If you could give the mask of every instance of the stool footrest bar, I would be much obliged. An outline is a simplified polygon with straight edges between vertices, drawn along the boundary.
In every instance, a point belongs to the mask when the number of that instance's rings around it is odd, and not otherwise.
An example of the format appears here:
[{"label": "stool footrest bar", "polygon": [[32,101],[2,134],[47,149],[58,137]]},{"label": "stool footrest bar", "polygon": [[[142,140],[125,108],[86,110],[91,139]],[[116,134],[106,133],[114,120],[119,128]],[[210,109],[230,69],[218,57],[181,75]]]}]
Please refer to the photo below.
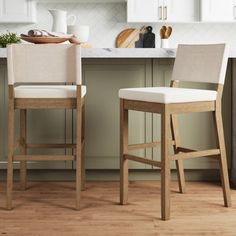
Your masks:
[{"label": "stool footrest bar", "polygon": [[126,159],[142,163],[152,165],[156,167],[160,167],[161,169],[161,162],[156,161],[140,157],[132,155],[126,154],[124,156],[125,160]]},{"label": "stool footrest bar", "polygon": [[15,155],[13,158],[14,161],[69,161],[76,160],[76,157],[73,155]]},{"label": "stool footrest bar", "polygon": [[186,153],[182,153],[176,154],[171,157],[172,160],[177,160],[193,158],[202,157],[214,156],[215,159],[215,156],[220,154],[220,150],[218,149],[208,149],[210,150],[198,151],[190,152]]},{"label": "stool footrest bar", "polygon": [[27,149],[28,148],[33,148],[31,149],[36,148],[76,148],[76,145],[74,144],[26,144]]},{"label": "stool footrest bar", "polygon": [[[157,142],[148,143],[132,144],[128,145],[128,150],[135,150],[140,149],[151,148],[160,147],[161,145],[161,141],[159,141]],[[175,141],[174,140],[170,140],[171,144],[174,145],[175,145]]]}]

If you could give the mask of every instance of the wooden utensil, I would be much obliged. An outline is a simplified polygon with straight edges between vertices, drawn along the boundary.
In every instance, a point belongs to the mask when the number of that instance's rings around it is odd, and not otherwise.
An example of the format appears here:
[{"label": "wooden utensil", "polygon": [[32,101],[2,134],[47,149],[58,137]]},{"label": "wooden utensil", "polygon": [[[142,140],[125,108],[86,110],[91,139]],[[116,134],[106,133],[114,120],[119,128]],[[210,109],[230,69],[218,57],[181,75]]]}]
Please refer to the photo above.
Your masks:
[{"label": "wooden utensil", "polygon": [[168,28],[164,25],[163,24],[162,28],[165,32],[167,29]]},{"label": "wooden utensil", "polygon": [[165,37],[168,38],[171,36],[172,32],[172,27],[168,26],[165,32]]},{"label": "wooden utensil", "polygon": [[160,38],[163,39],[165,38],[165,31],[162,27],[160,30]]},{"label": "wooden utensil", "polygon": [[168,26],[162,26],[162,28],[160,30],[160,38],[163,39],[167,39],[171,36],[172,32],[172,27]]}]

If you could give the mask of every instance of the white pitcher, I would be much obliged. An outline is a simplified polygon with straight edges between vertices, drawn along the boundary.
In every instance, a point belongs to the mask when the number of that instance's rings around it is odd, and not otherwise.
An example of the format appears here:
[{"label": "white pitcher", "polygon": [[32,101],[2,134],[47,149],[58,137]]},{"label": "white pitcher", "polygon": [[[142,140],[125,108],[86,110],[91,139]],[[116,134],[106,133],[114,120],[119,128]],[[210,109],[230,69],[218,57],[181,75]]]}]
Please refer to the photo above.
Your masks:
[{"label": "white pitcher", "polygon": [[75,15],[71,15],[67,17],[67,12],[62,10],[61,10],[52,9],[48,11],[52,14],[53,20],[52,32],[62,33],[66,34],[67,32],[67,20],[70,18],[72,18],[72,23],[70,24],[75,24],[76,20],[76,16]]}]

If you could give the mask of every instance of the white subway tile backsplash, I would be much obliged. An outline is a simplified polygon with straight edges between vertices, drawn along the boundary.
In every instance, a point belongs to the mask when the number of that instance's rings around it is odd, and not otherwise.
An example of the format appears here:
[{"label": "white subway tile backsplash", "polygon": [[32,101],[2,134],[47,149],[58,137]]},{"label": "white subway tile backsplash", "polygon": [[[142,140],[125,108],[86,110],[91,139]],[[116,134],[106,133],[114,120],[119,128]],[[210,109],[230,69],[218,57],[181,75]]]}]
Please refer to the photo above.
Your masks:
[{"label": "white subway tile backsplash", "polygon": [[[78,18],[77,23],[83,25],[90,25],[90,33],[89,42],[95,47],[115,47],[115,40],[120,31],[128,27],[140,27],[144,24],[128,24],[126,21],[126,3],[38,3],[38,23],[29,25],[19,24],[0,24],[0,33],[11,31],[18,33],[25,33],[30,29],[35,28],[51,30],[52,22],[52,18],[47,9],[60,9],[68,11],[68,14],[75,14]],[[236,48],[236,23],[193,23],[189,24],[172,24],[173,32],[169,43],[170,47],[176,47],[178,43],[204,43],[227,42],[232,46]],[[159,30],[162,26],[162,22],[157,24],[151,24],[156,34],[157,46],[159,45]]]}]

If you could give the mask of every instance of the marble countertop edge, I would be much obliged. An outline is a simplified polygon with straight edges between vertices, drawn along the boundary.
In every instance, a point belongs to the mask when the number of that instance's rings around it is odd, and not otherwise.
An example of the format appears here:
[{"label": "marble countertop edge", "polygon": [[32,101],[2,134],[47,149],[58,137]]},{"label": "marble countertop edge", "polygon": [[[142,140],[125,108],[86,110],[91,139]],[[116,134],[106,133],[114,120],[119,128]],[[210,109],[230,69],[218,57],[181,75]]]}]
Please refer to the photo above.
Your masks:
[{"label": "marble countertop edge", "polygon": [[[82,48],[82,58],[134,58],[174,58],[176,54],[176,49],[165,49],[155,48],[150,49],[138,48],[128,48],[130,49],[124,48]],[[4,48],[0,48],[0,58],[6,58],[7,56],[6,49]]]},{"label": "marble countertop edge", "polygon": [[[172,48],[167,49],[157,48],[127,48],[82,48],[82,58],[95,58],[93,59],[100,58],[151,58],[175,58],[176,54],[176,49],[170,49]],[[2,48],[0,48],[0,58],[6,58],[7,56],[6,49]],[[236,49],[232,49],[231,48],[229,57],[232,58],[236,58]]]}]

